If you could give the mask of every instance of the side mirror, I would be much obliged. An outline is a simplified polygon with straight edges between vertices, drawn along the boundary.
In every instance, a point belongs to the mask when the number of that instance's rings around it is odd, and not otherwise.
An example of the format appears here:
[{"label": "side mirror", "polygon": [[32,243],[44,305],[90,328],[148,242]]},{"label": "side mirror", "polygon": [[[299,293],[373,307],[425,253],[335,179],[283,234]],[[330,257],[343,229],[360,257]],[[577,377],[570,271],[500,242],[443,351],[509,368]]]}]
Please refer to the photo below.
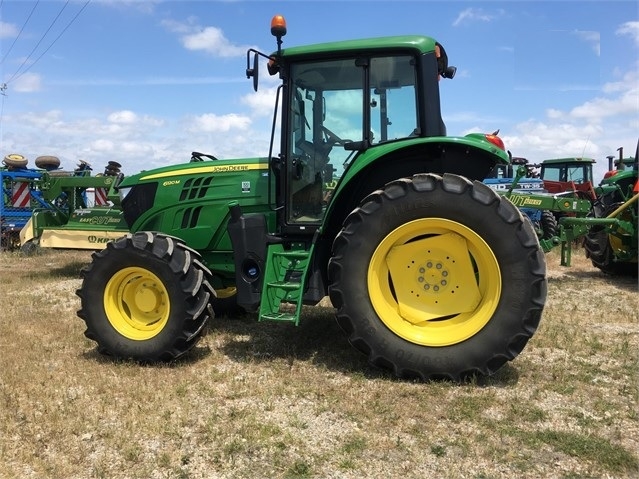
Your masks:
[{"label": "side mirror", "polygon": [[449,79],[453,79],[455,75],[457,68],[453,66],[448,66],[442,74],[443,77]]},{"label": "side mirror", "polygon": [[255,92],[256,90],[256,93],[258,89],[259,73],[259,62],[258,55],[257,52],[254,56],[253,63],[253,86]]},{"label": "side mirror", "polygon": [[[259,72],[259,68],[258,53],[254,50],[250,49],[247,53],[247,65],[246,74],[247,78],[253,78],[253,85],[254,91],[258,91]],[[252,67],[249,67],[250,59],[250,55],[249,57],[251,51],[255,52],[253,58],[253,62]]]}]

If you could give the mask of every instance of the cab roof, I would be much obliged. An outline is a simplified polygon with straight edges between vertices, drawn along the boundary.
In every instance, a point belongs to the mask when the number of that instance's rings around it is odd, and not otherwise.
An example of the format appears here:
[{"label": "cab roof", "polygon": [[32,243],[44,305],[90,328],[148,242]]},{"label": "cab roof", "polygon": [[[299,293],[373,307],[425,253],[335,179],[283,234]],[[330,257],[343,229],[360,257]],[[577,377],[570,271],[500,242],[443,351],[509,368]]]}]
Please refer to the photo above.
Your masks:
[{"label": "cab roof", "polygon": [[570,163],[595,163],[596,161],[590,158],[576,157],[570,157],[566,158],[548,159],[542,161],[543,165],[553,164]]},{"label": "cab roof", "polygon": [[393,36],[351,40],[324,43],[286,48],[282,49],[282,57],[288,59],[299,56],[310,56],[317,55],[354,52],[366,52],[390,50],[400,50],[411,51],[417,54],[433,52],[435,49],[436,41],[431,37],[419,35],[406,35],[402,36]]}]

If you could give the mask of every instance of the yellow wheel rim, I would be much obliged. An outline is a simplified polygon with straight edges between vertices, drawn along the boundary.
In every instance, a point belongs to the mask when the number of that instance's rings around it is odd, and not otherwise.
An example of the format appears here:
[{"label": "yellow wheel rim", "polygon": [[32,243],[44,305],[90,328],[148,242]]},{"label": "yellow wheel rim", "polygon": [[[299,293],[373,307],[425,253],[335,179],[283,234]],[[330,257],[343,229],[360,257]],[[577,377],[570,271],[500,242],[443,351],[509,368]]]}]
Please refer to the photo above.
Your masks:
[{"label": "yellow wheel rim", "polygon": [[107,284],[104,293],[104,306],[107,317],[112,326],[122,335],[128,339],[141,341],[151,339],[162,331],[168,322],[170,310],[170,304],[168,293],[161,280],[153,273],[143,268],[137,267],[127,267],[114,274]]},{"label": "yellow wheel rim", "polygon": [[388,328],[403,339],[419,345],[436,347],[457,344],[477,334],[491,319],[498,305],[502,290],[500,267],[491,249],[477,233],[460,223],[440,218],[426,218],[408,222],[392,231],[380,242],[371,259],[367,276],[369,297],[378,316]]}]

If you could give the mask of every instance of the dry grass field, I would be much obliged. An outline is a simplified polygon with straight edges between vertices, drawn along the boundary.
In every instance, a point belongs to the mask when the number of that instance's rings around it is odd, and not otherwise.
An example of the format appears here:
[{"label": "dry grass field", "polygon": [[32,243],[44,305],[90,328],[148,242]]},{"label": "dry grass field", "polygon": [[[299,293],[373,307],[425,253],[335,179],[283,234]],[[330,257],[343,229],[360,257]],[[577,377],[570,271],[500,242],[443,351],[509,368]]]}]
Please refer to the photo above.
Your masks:
[{"label": "dry grass field", "polygon": [[579,250],[574,252],[572,268],[562,268],[555,253],[548,254],[549,296],[540,328],[519,357],[493,376],[465,384],[404,382],[369,367],[363,357],[350,346],[334,321],[331,307],[305,308],[302,326],[256,323],[254,316],[216,319],[208,336],[184,359],[171,364],[150,366],[113,361],[98,354],[93,343],[83,336],[83,322],[77,318],[79,271],[90,259],[90,253],[48,250],[29,258],[13,252],[0,252],[0,479],[244,478],[639,478],[638,356],[639,344],[638,293],[636,279],[608,278],[592,267]]}]

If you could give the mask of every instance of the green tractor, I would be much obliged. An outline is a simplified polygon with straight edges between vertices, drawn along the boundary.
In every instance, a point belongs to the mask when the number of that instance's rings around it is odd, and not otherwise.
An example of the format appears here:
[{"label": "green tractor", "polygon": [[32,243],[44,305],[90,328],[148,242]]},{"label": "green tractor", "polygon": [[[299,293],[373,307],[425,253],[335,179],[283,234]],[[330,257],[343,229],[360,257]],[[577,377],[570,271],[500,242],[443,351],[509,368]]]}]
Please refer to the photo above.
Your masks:
[{"label": "green tractor", "polygon": [[[584,239],[584,247],[587,257],[591,260],[592,264],[606,274],[635,276],[639,275],[638,264],[638,238],[637,234],[639,189],[638,170],[639,143],[634,157],[623,158],[623,148],[619,148],[619,158],[613,162],[613,157],[609,156],[609,169],[597,188],[597,199],[594,203],[593,214],[594,218],[605,220],[589,229]],[[614,221],[607,223],[605,219]]]},{"label": "green tractor", "polygon": [[[282,16],[274,16],[270,30],[277,40],[277,50],[270,54],[248,49],[246,73],[257,92],[260,60],[268,61],[268,72],[279,77],[269,157],[223,160],[194,151],[191,161],[118,178],[114,186],[130,234],[107,244],[83,271],[78,316],[86,323],[86,334],[103,354],[145,362],[169,361],[190,351],[206,332],[209,321],[226,308],[238,306],[256,314],[258,320],[299,323],[302,305],[315,305],[328,295],[351,345],[366,355],[372,365],[391,371],[396,377],[460,379],[493,373],[523,350],[540,322],[547,291],[545,258],[533,228],[514,205],[481,182],[494,166],[510,161],[498,135],[469,134],[463,137],[448,137],[440,112],[439,80],[455,76],[442,45],[426,36],[399,36],[347,41],[281,49],[286,26]],[[279,153],[273,154],[275,138],[279,138]]]}]

